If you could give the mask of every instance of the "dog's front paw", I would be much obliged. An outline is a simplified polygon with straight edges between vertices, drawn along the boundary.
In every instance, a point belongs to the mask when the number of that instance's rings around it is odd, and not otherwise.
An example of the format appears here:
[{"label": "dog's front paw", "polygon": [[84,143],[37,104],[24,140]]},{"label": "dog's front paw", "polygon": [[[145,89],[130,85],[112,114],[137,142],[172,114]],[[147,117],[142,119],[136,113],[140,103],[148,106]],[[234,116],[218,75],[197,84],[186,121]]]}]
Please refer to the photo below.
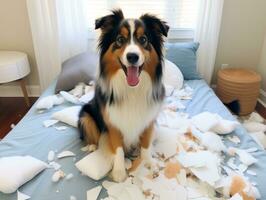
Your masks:
[{"label": "dog's front paw", "polygon": [[120,169],[113,169],[111,173],[111,174],[113,181],[118,182],[122,182],[127,178],[127,174],[125,168],[124,170]]}]

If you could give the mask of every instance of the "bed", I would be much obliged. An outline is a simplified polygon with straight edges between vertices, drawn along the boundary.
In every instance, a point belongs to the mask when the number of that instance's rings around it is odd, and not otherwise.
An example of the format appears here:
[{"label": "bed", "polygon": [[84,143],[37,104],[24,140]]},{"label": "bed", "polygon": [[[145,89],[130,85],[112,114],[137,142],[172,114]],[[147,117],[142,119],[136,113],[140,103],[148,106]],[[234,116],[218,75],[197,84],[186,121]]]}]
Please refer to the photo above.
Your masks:
[{"label": "bed", "polygon": [[[69,150],[76,154],[76,160],[79,160],[87,154],[80,150],[84,145],[79,138],[78,130],[71,127],[64,131],[58,131],[52,127],[44,128],[41,121],[49,119],[52,113],[70,105],[71,104],[63,104],[47,111],[43,113],[38,113],[35,108],[36,103],[20,122],[14,128],[0,143],[0,157],[4,156],[19,155],[31,155],[43,161],[47,161],[47,155],[50,150],[58,151]],[[64,180],[54,184],[50,179],[54,171],[50,169],[45,170],[19,189],[30,196],[32,200],[45,200],[49,199],[64,200],[69,199],[72,194],[79,200],[86,199],[86,191],[94,187],[100,183],[80,174],[74,165],[75,160],[68,158],[59,161],[65,173],[72,173],[75,177],[70,180]],[[194,89],[192,100],[184,100],[183,102],[186,106],[184,111],[193,116],[204,111],[208,111],[218,113],[224,118],[234,120],[234,117],[216,96],[211,88],[202,80],[191,80],[186,82],[190,87]],[[257,176],[250,177],[251,180],[256,182],[262,197],[262,200],[266,199],[266,154],[264,150],[259,150],[253,155],[260,160],[254,165],[249,168],[257,172]],[[241,126],[234,132],[241,140],[240,148],[247,148],[257,146],[255,142],[246,132]],[[16,199],[16,193],[7,195],[0,192],[0,200],[12,200]],[[55,81],[42,95],[42,97],[50,95],[54,93]],[[103,189],[99,197],[105,197],[106,193]]]}]

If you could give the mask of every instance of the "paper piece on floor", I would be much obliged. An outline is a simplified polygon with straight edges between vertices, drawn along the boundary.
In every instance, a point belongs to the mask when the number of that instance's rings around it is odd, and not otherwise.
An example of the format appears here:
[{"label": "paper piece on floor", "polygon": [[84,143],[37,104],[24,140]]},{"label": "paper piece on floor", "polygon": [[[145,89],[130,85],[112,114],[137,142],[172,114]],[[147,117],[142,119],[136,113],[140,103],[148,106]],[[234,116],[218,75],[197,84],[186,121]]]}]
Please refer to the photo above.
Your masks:
[{"label": "paper piece on floor", "polygon": [[253,176],[256,176],[257,174],[255,171],[251,170],[247,170],[246,173]]},{"label": "paper piece on floor", "polygon": [[58,163],[54,161],[52,162],[49,163],[49,164],[53,169],[57,171],[58,170],[61,168],[61,165]]},{"label": "paper piece on floor", "polygon": [[218,160],[217,156],[209,151],[200,151],[196,152],[192,152],[184,153],[178,155],[178,161],[185,167],[189,167],[193,174],[197,177],[202,181],[204,181],[213,186],[214,186],[215,182],[219,180],[221,176],[218,168],[219,164],[219,160]]},{"label": "paper piece on floor", "polygon": [[237,149],[236,147],[236,153],[239,157],[239,160],[244,164],[248,166],[249,166],[257,162],[258,160],[255,158],[249,153],[244,150],[241,149]]},{"label": "paper piece on floor", "polygon": [[254,147],[249,148],[244,150],[249,153],[253,153],[258,151],[258,148]]},{"label": "paper piece on floor", "polygon": [[212,132],[205,132],[202,136],[200,141],[202,145],[206,147],[207,149],[211,151],[216,152],[226,151],[226,148],[220,136]]},{"label": "paper piece on floor", "polygon": [[15,126],[16,125],[12,123],[10,126],[10,127],[12,130]]},{"label": "paper piece on floor", "polygon": [[17,200],[26,200],[31,198],[31,197],[23,193],[18,190],[17,191]]},{"label": "paper piece on floor", "polygon": [[61,179],[65,177],[65,173],[61,170],[56,171],[53,175],[52,178],[53,183],[54,182],[57,182]]},{"label": "paper piece on floor", "polygon": [[55,156],[55,152],[53,151],[49,151],[48,154],[47,158],[49,162],[52,162],[54,160]]},{"label": "paper piece on floor", "polygon": [[73,178],[75,176],[71,173],[66,176],[66,180],[69,180]]},{"label": "paper piece on floor", "polygon": [[80,102],[77,97],[74,96],[65,91],[60,91],[60,93],[64,98],[65,100],[71,103],[76,104],[80,104]]},{"label": "paper piece on floor", "polygon": [[68,157],[72,157],[76,155],[72,152],[70,151],[64,151],[60,153],[57,155],[57,158],[61,159],[62,158]]},{"label": "paper piece on floor", "polygon": [[56,126],[55,129],[59,131],[63,131],[69,128],[66,126]]},{"label": "paper piece on floor", "polygon": [[187,183],[186,170],[184,169],[180,169],[180,172],[176,175],[178,176],[176,176],[178,181],[180,185],[185,186],[187,185]]},{"label": "paper piece on floor", "polygon": [[75,196],[71,195],[70,198],[70,200],[77,200],[77,198]]},{"label": "paper piece on floor", "polygon": [[207,159],[203,157],[207,156],[206,155],[207,150],[206,152],[193,152],[183,153],[179,153],[178,157],[177,157],[179,162],[185,167],[204,167],[206,164],[205,160]]},{"label": "paper piece on floor", "polygon": [[45,127],[47,128],[59,122],[59,120],[47,120],[43,121],[44,128]]},{"label": "paper piece on floor", "polygon": [[228,136],[227,139],[235,144],[239,144],[241,142],[239,137],[235,135],[231,136]]},{"label": "paper piece on floor", "polygon": [[91,189],[87,191],[87,200],[97,200],[98,197],[102,189],[102,186],[98,186],[96,187]]}]

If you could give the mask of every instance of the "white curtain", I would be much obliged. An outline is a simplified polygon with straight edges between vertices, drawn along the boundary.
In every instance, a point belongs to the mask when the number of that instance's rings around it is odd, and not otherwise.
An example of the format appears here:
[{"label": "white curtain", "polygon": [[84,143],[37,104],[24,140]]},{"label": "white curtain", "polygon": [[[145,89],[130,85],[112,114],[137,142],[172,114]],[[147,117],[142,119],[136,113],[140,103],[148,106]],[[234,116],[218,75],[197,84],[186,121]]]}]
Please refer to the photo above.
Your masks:
[{"label": "white curtain", "polygon": [[209,85],[213,74],[215,61],[218,42],[222,15],[223,7],[224,0],[199,0],[200,5],[199,6],[199,13],[198,20],[195,32],[194,40],[200,43],[200,45],[197,56],[198,62],[198,71]]},{"label": "white curtain", "polygon": [[61,69],[61,62],[74,55],[84,51],[87,49],[87,28],[86,21],[87,21],[85,9],[86,0],[27,0],[27,5],[32,34],[34,49],[37,62],[38,72],[39,72],[40,86],[42,91],[49,86],[49,85],[59,73]]}]

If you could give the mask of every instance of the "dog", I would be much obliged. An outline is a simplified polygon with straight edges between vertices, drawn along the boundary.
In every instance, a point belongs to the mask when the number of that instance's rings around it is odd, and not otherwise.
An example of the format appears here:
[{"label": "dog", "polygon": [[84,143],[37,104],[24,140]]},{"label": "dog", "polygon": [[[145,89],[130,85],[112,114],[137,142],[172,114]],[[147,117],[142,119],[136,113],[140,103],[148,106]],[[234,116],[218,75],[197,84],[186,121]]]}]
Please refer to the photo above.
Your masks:
[{"label": "dog", "polygon": [[112,10],[112,14],[103,17],[96,20],[95,25],[95,29],[101,29],[101,34],[99,40],[99,51],[100,55],[99,68],[99,74],[95,86],[95,96],[91,101],[83,106],[80,112],[78,125],[81,135],[81,139],[84,139],[88,144],[97,146],[101,138],[105,137],[106,143],[110,152],[113,156],[113,167],[111,174],[114,181],[119,182],[124,181],[127,175],[124,163],[125,155],[133,149],[137,147],[140,151],[140,158],[148,164],[152,164],[152,159],[150,149],[153,133],[153,128],[154,122],[159,112],[164,99],[165,91],[162,81],[163,71],[163,54],[162,52],[164,37],[167,37],[169,27],[166,23],[155,16],[150,14],[144,14],[138,19],[125,19],[122,10]]}]

